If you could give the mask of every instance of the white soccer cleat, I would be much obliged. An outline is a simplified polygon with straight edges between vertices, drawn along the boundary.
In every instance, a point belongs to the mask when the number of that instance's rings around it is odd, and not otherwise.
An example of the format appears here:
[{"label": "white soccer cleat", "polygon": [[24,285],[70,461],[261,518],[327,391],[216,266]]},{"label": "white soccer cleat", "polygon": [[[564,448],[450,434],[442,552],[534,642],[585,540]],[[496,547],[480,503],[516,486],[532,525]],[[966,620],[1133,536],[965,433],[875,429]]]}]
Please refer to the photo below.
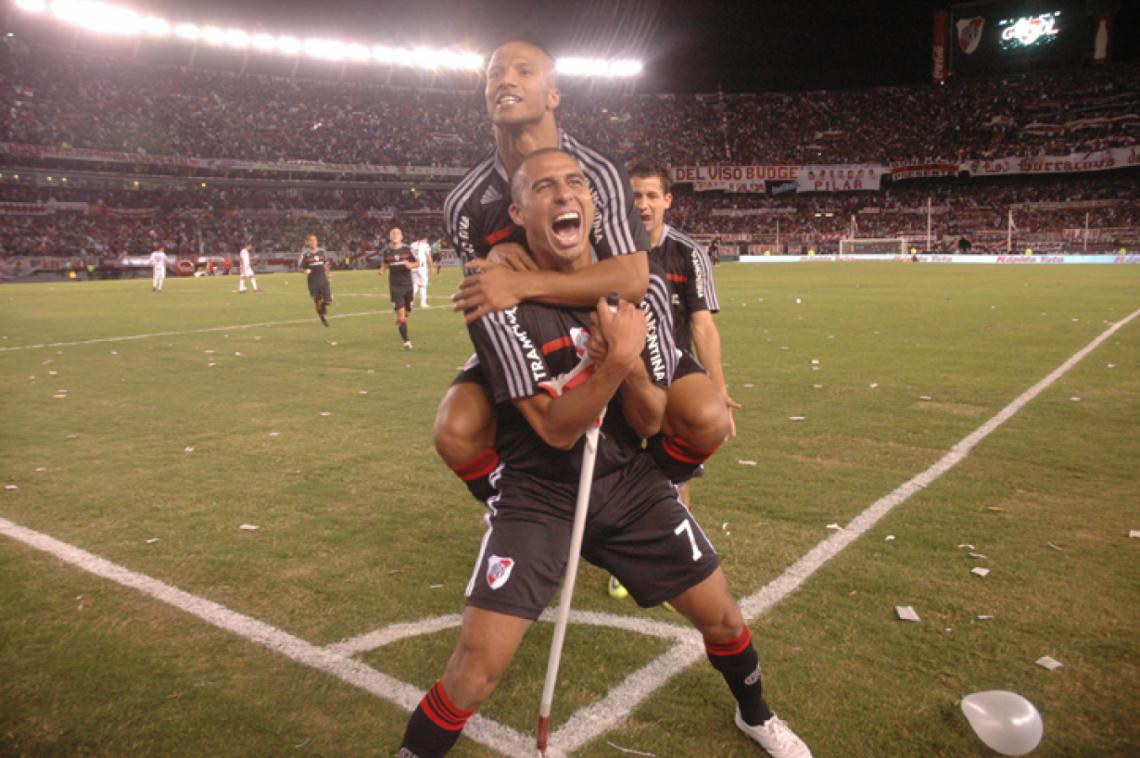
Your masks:
[{"label": "white soccer cleat", "polygon": [[742,731],[760,745],[767,753],[775,758],[812,758],[811,751],[800,737],[793,732],[784,721],[774,714],[769,720],[758,726],[748,725],[743,719],[738,706],[735,713],[735,723]]},{"label": "white soccer cleat", "polygon": [[403,344],[403,349],[407,350],[411,350],[412,348],[412,343],[409,341],[405,341]]}]

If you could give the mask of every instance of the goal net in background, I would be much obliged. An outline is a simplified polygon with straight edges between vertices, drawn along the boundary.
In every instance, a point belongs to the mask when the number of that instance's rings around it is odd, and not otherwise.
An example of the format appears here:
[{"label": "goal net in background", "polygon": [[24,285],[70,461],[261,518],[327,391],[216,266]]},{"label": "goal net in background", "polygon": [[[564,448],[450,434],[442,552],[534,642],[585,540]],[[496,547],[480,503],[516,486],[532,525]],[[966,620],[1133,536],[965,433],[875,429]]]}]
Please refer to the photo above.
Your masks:
[{"label": "goal net in background", "polygon": [[907,254],[907,244],[905,238],[871,238],[839,239],[839,251],[840,255],[853,254]]}]

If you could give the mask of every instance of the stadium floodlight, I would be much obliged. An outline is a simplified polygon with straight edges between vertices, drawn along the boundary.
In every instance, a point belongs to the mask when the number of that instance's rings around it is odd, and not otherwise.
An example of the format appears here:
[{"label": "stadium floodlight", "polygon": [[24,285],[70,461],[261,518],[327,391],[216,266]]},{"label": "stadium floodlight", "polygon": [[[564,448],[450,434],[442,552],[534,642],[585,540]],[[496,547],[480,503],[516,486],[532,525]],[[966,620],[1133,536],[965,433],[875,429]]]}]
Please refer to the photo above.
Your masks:
[{"label": "stadium floodlight", "polygon": [[225,31],[224,42],[226,46],[238,49],[245,49],[249,43],[249,36],[245,31],[237,29],[229,29]]},{"label": "stadium floodlight", "polygon": [[355,62],[368,62],[371,58],[371,52],[367,46],[357,43],[350,43],[346,49],[348,57]]},{"label": "stadium floodlight", "polygon": [[200,39],[202,35],[202,31],[196,25],[189,23],[179,23],[174,28],[175,35],[181,38],[191,41],[196,41]]},{"label": "stadium floodlight", "polygon": [[347,57],[347,48],[345,44],[335,40],[319,39],[306,39],[303,44],[304,53],[309,57],[316,59],[332,61],[340,61]]},{"label": "stadium floodlight", "polygon": [[214,26],[206,26],[202,28],[202,40],[208,44],[221,46],[225,41],[225,32],[221,28]]},{"label": "stadium floodlight", "polygon": [[251,46],[258,50],[265,52],[271,52],[275,50],[277,46],[277,39],[272,35],[264,33],[256,33],[251,38]]},{"label": "stadium floodlight", "polygon": [[277,50],[287,55],[297,55],[301,52],[302,46],[300,40],[294,37],[288,36],[279,36],[276,41]]},{"label": "stadium floodlight", "polygon": [[43,0],[16,0],[16,6],[22,10],[28,12],[37,13],[46,11],[48,7],[46,2]]},{"label": "stadium floodlight", "polygon": [[169,35],[171,30],[170,24],[164,19],[156,17],[147,17],[142,20],[142,28],[144,33],[150,36],[157,37],[165,37]]},{"label": "stadium floodlight", "polygon": [[556,69],[559,74],[570,76],[578,76],[604,78],[625,78],[639,75],[643,69],[643,65],[639,61],[627,59],[613,60],[573,57],[559,58],[556,62]]},{"label": "stadium floodlight", "polygon": [[435,70],[441,67],[442,63],[442,59],[435,51],[425,47],[417,47],[412,51],[412,55],[406,59],[406,63],[427,70]]}]

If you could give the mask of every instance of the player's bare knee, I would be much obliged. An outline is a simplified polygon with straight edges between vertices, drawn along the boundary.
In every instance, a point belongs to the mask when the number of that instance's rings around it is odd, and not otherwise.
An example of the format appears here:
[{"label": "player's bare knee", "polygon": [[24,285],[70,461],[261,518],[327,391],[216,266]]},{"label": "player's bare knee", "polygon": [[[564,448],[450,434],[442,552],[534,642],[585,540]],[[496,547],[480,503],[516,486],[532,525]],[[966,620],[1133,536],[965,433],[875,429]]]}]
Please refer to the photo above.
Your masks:
[{"label": "player's bare knee", "polygon": [[693,447],[709,450],[719,447],[730,433],[730,417],[722,395],[706,376],[693,374],[677,381],[669,390],[665,427],[668,434],[682,438]]},{"label": "player's bare knee", "polygon": [[470,460],[492,444],[494,433],[494,420],[485,394],[477,385],[457,384],[449,388],[438,408],[433,428],[433,440],[438,454],[450,466],[460,465]]}]

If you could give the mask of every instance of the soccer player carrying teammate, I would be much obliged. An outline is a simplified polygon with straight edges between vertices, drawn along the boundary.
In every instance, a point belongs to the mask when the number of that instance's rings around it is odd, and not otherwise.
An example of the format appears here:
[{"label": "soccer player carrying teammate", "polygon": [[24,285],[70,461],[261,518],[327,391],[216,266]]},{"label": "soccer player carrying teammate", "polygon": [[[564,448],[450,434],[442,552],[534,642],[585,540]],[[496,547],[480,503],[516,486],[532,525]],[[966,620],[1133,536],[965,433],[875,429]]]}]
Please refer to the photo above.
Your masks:
[{"label": "soccer player carrying teammate", "polygon": [[254,292],[260,292],[256,280],[253,270],[251,260],[251,255],[253,248],[253,241],[248,241],[239,253],[239,293],[244,293],[246,290],[246,279],[248,278],[251,287]]},{"label": "soccer player carrying teammate", "polygon": [[[408,758],[437,758],[452,748],[469,718],[489,697],[532,623],[554,596],[566,563],[585,433],[604,410],[582,556],[618,575],[641,605],[650,607],[668,599],[703,634],[709,662],[723,675],[737,703],[735,724],[775,757],[809,758],[809,748],[770,710],[763,697],[757,654],[713,547],[691,514],[679,503],[673,486],[640,445],[663,422],[666,377],[653,361],[645,312],[624,301],[613,314],[602,300],[593,309],[556,307],[530,302],[480,318],[469,327],[496,402],[498,419],[495,442],[503,457],[486,520],[489,525],[468,587],[459,640],[442,676],[421,701],[409,720],[399,755]],[[525,227],[528,246],[540,268],[571,271],[589,265],[594,204],[583,169],[571,154],[554,148],[535,151],[513,175],[511,217]],[[579,364],[578,349],[588,338],[594,366],[571,383],[565,377]]]},{"label": "soccer player carrying teammate", "polygon": [[379,274],[383,275],[389,271],[389,290],[391,302],[396,313],[396,323],[405,350],[409,350],[413,347],[408,335],[407,320],[412,307],[414,291],[413,278],[413,269],[417,269],[420,265],[411,249],[403,243],[403,234],[400,228],[396,227],[389,231],[389,244],[383,252]]},{"label": "soccer player carrying teammate", "polygon": [[[468,172],[449,195],[444,206],[446,226],[463,264],[480,272],[465,278],[454,298],[456,310],[464,310],[469,323],[490,312],[512,307],[523,300],[587,308],[610,291],[631,302],[640,302],[647,295],[668,298],[663,277],[650,277],[647,256],[649,240],[632,204],[628,178],[622,166],[558,129],[554,113],[561,99],[552,59],[544,50],[527,42],[513,41],[495,50],[487,67],[484,97],[496,138],[496,151]],[[529,152],[546,147],[561,147],[580,161],[596,206],[596,221],[587,234],[598,263],[566,272],[539,269],[522,247],[525,236],[509,214],[509,175]],[[495,424],[480,366],[470,363],[444,396],[437,412],[434,434],[437,451],[480,501],[493,493],[488,481],[501,456],[492,446]],[[728,435],[729,421],[722,398],[700,369],[669,388],[669,444],[657,444],[652,453],[674,481],[687,479]]]},{"label": "soccer player carrying teammate", "polygon": [[318,237],[314,234],[309,234],[306,239],[306,247],[298,261],[298,269],[307,273],[307,281],[310,294],[313,300],[317,314],[325,327],[329,326],[326,316],[327,308],[333,300],[329,278],[330,269],[327,252],[318,245]]},{"label": "soccer player carrying teammate", "polygon": [[157,248],[151,254],[149,260],[152,267],[152,291],[158,292],[162,291],[165,278],[168,259],[164,246],[160,243]]}]

